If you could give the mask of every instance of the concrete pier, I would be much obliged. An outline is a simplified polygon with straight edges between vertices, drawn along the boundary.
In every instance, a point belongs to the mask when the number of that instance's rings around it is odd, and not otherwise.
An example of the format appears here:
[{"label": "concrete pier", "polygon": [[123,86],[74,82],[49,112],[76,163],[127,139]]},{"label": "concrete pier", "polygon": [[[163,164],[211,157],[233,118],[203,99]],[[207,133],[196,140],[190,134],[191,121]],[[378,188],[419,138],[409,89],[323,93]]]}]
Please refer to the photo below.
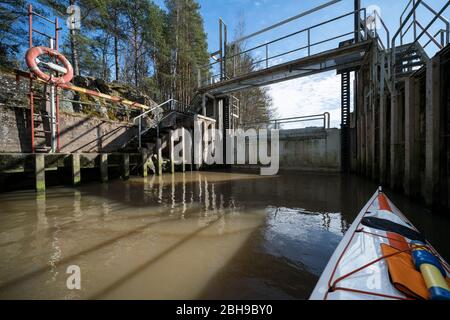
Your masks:
[{"label": "concrete pier", "polygon": [[122,157],[122,179],[127,180],[129,179],[130,175],[130,156],[128,153],[124,153]]},{"label": "concrete pier", "polygon": [[43,154],[38,154],[34,155],[34,163],[35,183],[35,188],[37,192],[41,192],[45,191],[46,187],[45,174],[45,158]]},{"label": "concrete pier", "polygon": [[81,169],[80,158],[80,154],[76,153],[70,155],[71,171],[72,184],[75,188],[81,184]]},{"label": "concrete pier", "polygon": [[100,157],[100,173],[101,177],[100,179],[102,183],[104,183],[108,182],[108,154],[101,154]]}]

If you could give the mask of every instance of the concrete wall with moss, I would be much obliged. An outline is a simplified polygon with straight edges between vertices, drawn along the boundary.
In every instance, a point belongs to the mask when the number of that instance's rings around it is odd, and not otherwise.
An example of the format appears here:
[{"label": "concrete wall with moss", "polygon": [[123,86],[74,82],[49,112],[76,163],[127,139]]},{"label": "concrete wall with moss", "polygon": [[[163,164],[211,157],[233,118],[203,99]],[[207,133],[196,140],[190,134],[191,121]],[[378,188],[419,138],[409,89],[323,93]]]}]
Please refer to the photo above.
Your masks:
[{"label": "concrete wall with moss", "polygon": [[[101,152],[114,152],[125,146],[128,141],[137,135],[137,128],[131,125],[128,121],[139,114],[139,110],[134,110],[124,105],[109,103],[103,99],[73,92],[74,91],[62,90],[60,98],[60,135],[61,152],[69,153],[78,152],[92,153]],[[17,82],[15,74],[10,71],[0,70],[0,132],[0,153],[26,153],[31,152],[31,118],[28,95],[29,91],[29,80],[23,79]],[[154,107],[156,104],[151,98],[126,85],[118,83],[106,83],[100,80],[87,77],[78,77],[73,80],[76,85],[107,94],[124,98]],[[48,118],[42,118],[42,122],[35,123],[38,133],[36,139],[36,146],[43,146],[51,144],[49,134],[44,132],[49,130]],[[47,92],[45,86],[35,81],[34,85],[36,97],[35,109],[42,113],[46,114],[49,107],[37,97]]]},{"label": "concrete wall with moss", "polygon": [[[77,114],[65,113],[60,113],[60,136],[61,152],[67,153],[82,152],[88,153],[107,152],[113,152],[118,151],[127,144],[128,141],[137,135],[137,128],[126,122],[112,121],[94,117],[89,117]],[[26,153],[31,152],[31,133],[29,117],[29,109],[21,107],[0,107],[0,153]],[[38,140],[37,144],[42,143],[46,138]],[[46,139],[49,138],[47,133]]]}]

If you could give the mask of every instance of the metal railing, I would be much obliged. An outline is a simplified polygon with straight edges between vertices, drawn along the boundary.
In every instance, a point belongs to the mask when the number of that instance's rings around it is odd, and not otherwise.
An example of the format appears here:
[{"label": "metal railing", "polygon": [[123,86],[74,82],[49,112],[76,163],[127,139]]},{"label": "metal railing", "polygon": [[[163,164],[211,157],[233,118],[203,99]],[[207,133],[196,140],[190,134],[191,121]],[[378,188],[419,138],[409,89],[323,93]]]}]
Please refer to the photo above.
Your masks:
[{"label": "metal railing", "polygon": [[[147,117],[150,113],[154,113],[154,111],[158,109],[162,109],[165,106],[170,104],[174,101],[176,101],[173,99],[169,99],[161,104],[141,114],[133,119],[133,123],[138,126],[138,137],[139,149],[143,148],[142,147],[142,135],[149,131],[152,127],[153,126],[150,126],[143,130],[142,126],[144,117]],[[160,119],[156,120],[156,125],[158,124],[160,120],[158,120]]]},{"label": "metal railing", "polygon": [[[142,147],[142,136],[146,133],[153,128],[158,128],[160,123],[164,120],[171,114],[174,112],[177,112],[192,115],[192,116],[197,113],[193,110],[191,106],[182,103],[174,99],[170,99],[157,106],[141,114],[133,119],[133,123],[138,126],[138,133],[139,149],[143,148]],[[154,117],[151,124],[146,126],[146,128],[143,128],[143,121],[150,113],[154,114],[157,109],[162,110],[162,115]]]},{"label": "metal railing", "polygon": [[[243,74],[243,66],[238,67],[238,60],[245,60],[240,58],[250,55],[253,52],[263,50],[265,53],[265,57],[244,66],[252,71],[249,72],[266,69],[275,65],[271,61],[302,51],[306,51],[306,57],[311,56],[313,48],[351,35],[354,39],[355,31],[353,26],[350,31],[319,41],[313,42],[312,37],[312,31],[320,27],[331,24],[342,19],[353,16],[358,15],[360,20],[364,22],[359,31],[363,31],[362,40],[368,40],[368,32],[366,23],[367,17],[367,12],[365,8],[346,13],[319,23],[257,46],[241,51],[237,52],[236,41],[232,43],[230,48],[230,44],[225,44],[225,53],[222,58],[222,54],[217,52],[211,55],[214,61],[206,66],[200,68],[199,73],[199,85],[203,86],[211,84]],[[270,48],[274,45],[282,46],[282,41],[290,40],[294,37],[302,34],[306,35],[306,44],[297,48],[278,54],[270,55]],[[229,63],[232,67],[232,73],[225,72],[223,75],[223,70],[228,70],[222,66],[227,66]],[[229,49],[235,51],[230,57],[226,53]],[[215,74],[213,70],[220,66],[220,73]],[[263,67],[258,69],[257,67],[262,65]]]},{"label": "metal railing", "polygon": [[[424,48],[432,42],[440,49],[444,48],[445,46],[449,44],[450,36],[450,23],[442,15],[449,6],[450,5],[450,1],[446,1],[446,4],[438,11],[435,10],[423,0],[410,0],[407,5],[400,18],[400,26],[391,41],[392,50],[391,51],[391,63],[392,77],[391,86],[395,85],[396,50],[396,42],[399,37],[400,41],[400,45],[403,45],[404,40],[409,31],[413,29],[413,40],[410,44],[409,47],[404,50],[407,54],[419,42],[424,35],[428,35],[429,41],[421,48]],[[424,27],[417,19],[417,11],[421,6],[425,8],[433,14],[432,20]],[[429,29],[435,24],[438,19],[445,24],[446,28],[444,29],[440,29],[434,36],[429,33]],[[441,33],[441,39],[445,42],[441,43],[438,43],[435,38]],[[412,7],[405,18],[405,16],[407,11],[412,3]],[[418,34],[418,28],[422,31]]]},{"label": "metal railing", "polygon": [[245,123],[240,126],[247,129],[258,127],[264,127],[268,128],[281,130],[283,125],[290,124],[291,128],[288,129],[296,129],[292,128],[293,124],[302,124],[306,122],[322,121],[324,129],[329,129],[331,126],[331,117],[329,112],[324,112],[326,113],[313,115],[296,117],[278,119],[270,120],[265,122],[261,122]]},{"label": "metal railing", "polygon": [[[377,10],[373,10],[374,26],[374,32],[379,44],[383,49],[384,50],[389,50],[391,45],[390,36],[390,32],[382,18]],[[378,26],[377,21],[379,21],[380,25],[383,29],[385,33],[386,39],[386,43],[383,42],[382,38],[378,32]]]},{"label": "metal railing", "polygon": [[[432,42],[440,49],[441,49],[450,43],[450,23],[443,15],[443,14],[450,4],[450,1],[445,1],[446,3],[438,12],[424,0],[410,0],[400,17],[400,27],[396,35],[393,39],[393,45],[394,47],[396,38],[399,37],[400,45],[403,45],[406,37],[412,29],[413,35],[413,42],[418,42],[425,34],[430,39],[424,47],[428,46]],[[424,28],[417,19],[417,12],[420,8],[424,8],[433,15],[432,21]],[[445,29],[440,29],[434,36],[430,34],[428,30],[438,19],[445,25]],[[441,33],[441,40],[440,44],[435,38]],[[408,13],[408,11],[408,10],[412,4],[412,8]],[[406,12],[409,14],[405,17]],[[418,34],[419,30],[421,34]]]}]

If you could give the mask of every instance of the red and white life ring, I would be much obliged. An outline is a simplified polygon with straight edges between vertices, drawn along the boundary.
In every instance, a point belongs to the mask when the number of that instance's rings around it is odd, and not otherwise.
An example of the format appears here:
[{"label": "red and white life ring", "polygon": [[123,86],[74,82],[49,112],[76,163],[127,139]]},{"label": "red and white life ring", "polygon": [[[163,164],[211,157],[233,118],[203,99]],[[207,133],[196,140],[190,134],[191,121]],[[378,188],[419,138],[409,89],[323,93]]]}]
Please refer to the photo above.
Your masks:
[{"label": "red and white life ring", "polygon": [[[71,64],[64,55],[53,49],[47,47],[39,46],[38,47],[34,47],[28,50],[26,54],[26,62],[31,72],[35,74],[39,78],[43,80],[52,84],[64,84],[68,83],[72,80],[73,76],[73,68]],[[61,62],[66,70],[66,72],[63,76],[59,77],[54,77],[51,75],[45,73],[39,69],[36,59],[43,54],[46,54],[52,57],[58,58],[56,59]]]}]

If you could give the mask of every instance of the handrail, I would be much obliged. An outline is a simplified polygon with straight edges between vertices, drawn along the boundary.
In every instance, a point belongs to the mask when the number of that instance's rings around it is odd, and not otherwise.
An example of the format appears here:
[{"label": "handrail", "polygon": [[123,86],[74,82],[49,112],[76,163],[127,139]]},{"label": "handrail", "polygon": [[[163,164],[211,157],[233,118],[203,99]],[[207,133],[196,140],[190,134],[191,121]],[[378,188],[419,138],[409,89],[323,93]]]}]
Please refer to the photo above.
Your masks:
[{"label": "handrail", "polygon": [[443,46],[445,45],[445,41],[443,35],[447,34],[446,33],[446,30],[442,29],[438,31],[434,34],[434,36],[423,46],[424,50],[429,44],[435,40],[438,35],[441,35],[441,46]]},{"label": "handrail", "polygon": [[[252,66],[266,62],[265,67],[269,68],[269,61],[279,57],[303,50],[308,49],[308,56],[310,56],[312,47],[332,41],[349,35],[354,34],[354,30],[328,39],[313,43],[311,43],[311,31],[315,29],[333,22],[356,14],[361,15],[362,12],[365,20],[367,19],[367,8],[361,8],[318,23],[314,25],[289,34],[270,41],[231,55],[223,57],[225,63],[231,61],[237,57],[247,54],[258,49],[265,48],[266,55],[265,59],[259,60],[252,63]],[[308,33],[307,45],[273,56],[269,56],[269,46],[286,39],[304,33]],[[211,75],[210,72],[211,68],[223,63],[223,61],[219,60],[204,66],[200,69],[209,73],[207,78],[214,80],[219,74],[215,74]],[[368,39],[367,25],[365,23],[363,29],[365,34],[364,39]],[[200,79],[200,83],[203,84],[203,83]],[[222,77],[222,74],[219,75]]]},{"label": "handrail", "polygon": [[136,120],[139,120],[138,125],[138,133],[139,145],[139,149],[141,149],[142,145],[142,135],[146,133],[150,128],[147,129],[143,131],[142,128],[142,119],[151,112],[164,107],[165,106],[170,104],[170,109],[171,107],[169,114],[166,115],[157,121],[156,125],[159,126],[160,123],[164,120],[171,114],[176,111],[180,111],[175,108],[176,105],[179,104],[183,106],[183,110],[184,112],[189,111],[187,112],[195,113],[189,109],[190,106],[183,103],[181,103],[175,99],[174,100],[173,98],[166,101],[146,112],[141,114],[133,119],[133,123],[136,124]]},{"label": "handrail", "polygon": [[[383,49],[386,49],[386,46],[389,51],[390,47],[390,32],[386,25],[381,16],[378,12],[377,10],[374,10],[375,19],[375,23],[376,24],[376,18],[378,18],[381,23],[381,24],[384,29],[386,33],[387,43],[385,48]],[[378,36],[378,34],[377,29],[375,25],[375,31]],[[383,46],[384,48],[384,44],[381,41],[381,43]]]},{"label": "handrail", "polygon": [[143,132],[142,129],[142,121],[143,117],[156,110],[171,102],[176,101],[175,99],[169,99],[163,103],[140,115],[134,118],[133,121],[134,125],[136,122],[136,120],[139,120],[138,127],[138,135],[139,149],[141,149],[142,145],[142,136],[146,131]]},{"label": "handrail", "polygon": [[323,120],[323,125],[324,129],[329,129],[331,126],[331,116],[329,112],[324,112],[326,113],[312,115],[295,117],[278,119],[274,119],[264,122],[245,123],[241,125],[248,127],[249,126],[261,125],[264,124],[268,125],[273,124],[275,125],[275,129],[280,129],[280,125],[284,124],[288,124],[302,122],[307,122],[314,121]]},{"label": "handrail", "polygon": [[[400,27],[398,30],[400,37],[400,44],[403,45],[403,40],[405,36],[413,26],[414,30],[414,42],[417,42],[425,33],[432,42],[434,38],[428,31],[429,27],[438,19],[444,23],[446,27],[446,40],[444,45],[450,43],[450,22],[444,17],[442,15],[445,10],[449,5],[448,0],[446,5],[439,12],[434,9],[427,3],[423,0],[410,0],[404,10],[400,17]],[[424,7],[434,15],[434,17],[432,21],[427,28],[423,28],[417,20],[416,13],[417,15],[417,10],[420,6]],[[407,17],[404,20],[404,16],[412,2],[413,6]],[[421,35],[417,36],[417,26],[422,29]],[[405,30],[404,29],[412,16],[413,18],[411,22]],[[398,35],[394,38],[396,39]],[[427,46],[430,42],[429,40]]]},{"label": "handrail", "polygon": [[[448,1],[446,5],[444,5],[441,9],[434,17],[425,28],[417,21],[415,21],[415,25],[416,23],[422,30],[422,31],[419,36],[417,36],[415,40],[410,46],[408,50],[412,47],[413,47],[414,43],[418,42],[423,35],[427,34],[431,40],[436,40],[429,34],[428,30],[442,14],[450,5],[450,1]],[[438,44],[437,45],[440,50],[444,47]],[[421,4],[423,0],[416,0],[419,2],[416,4]],[[450,31],[449,29],[447,32],[447,38],[448,38]]]},{"label": "handrail", "polygon": [[141,114],[133,119],[133,123],[135,123],[136,120],[140,118],[142,118],[151,112],[173,101],[175,101],[175,99],[170,99],[165,102],[155,107],[150,110],[146,111],[146,112]]},{"label": "handrail", "polygon": [[428,30],[423,27],[422,24],[420,24],[417,20],[417,27],[418,25],[420,29],[425,32],[430,39],[429,41],[434,43],[440,49],[444,48],[443,47],[443,45],[438,42],[437,41],[428,31]]}]

